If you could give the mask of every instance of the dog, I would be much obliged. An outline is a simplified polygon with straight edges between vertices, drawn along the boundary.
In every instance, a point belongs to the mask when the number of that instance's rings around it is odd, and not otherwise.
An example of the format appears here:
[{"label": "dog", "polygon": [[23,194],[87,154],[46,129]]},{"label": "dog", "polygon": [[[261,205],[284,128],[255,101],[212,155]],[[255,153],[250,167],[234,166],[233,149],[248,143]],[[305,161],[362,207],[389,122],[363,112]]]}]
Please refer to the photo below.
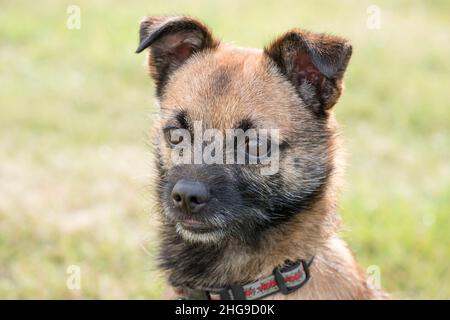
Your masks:
[{"label": "dog", "polygon": [[[352,47],[347,40],[337,36],[314,33],[300,29],[293,29],[280,36],[262,50],[243,48],[220,42],[202,22],[187,16],[145,17],[140,24],[138,53],[148,49],[149,72],[154,81],[160,112],[154,135],[156,163],[155,191],[161,225],[160,230],[159,266],[169,281],[164,299],[384,299],[389,297],[383,290],[368,283],[366,275],[343,240],[338,236],[340,220],[337,210],[337,202],[343,166],[338,128],[332,110],[342,93],[344,75],[352,53]],[[250,154],[246,154],[244,164],[175,162],[173,152],[182,141],[189,147],[201,132],[213,128],[217,138],[228,129],[251,130],[278,130],[277,140],[244,138],[246,152],[256,144],[255,158],[261,157],[260,140],[277,147],[278,160],[275,174],[261,174],[267,163],[249,164]],[[190,136],[176,135],[177,131],[187,132]],[[199,141],[201,149],[209,144]]]}]

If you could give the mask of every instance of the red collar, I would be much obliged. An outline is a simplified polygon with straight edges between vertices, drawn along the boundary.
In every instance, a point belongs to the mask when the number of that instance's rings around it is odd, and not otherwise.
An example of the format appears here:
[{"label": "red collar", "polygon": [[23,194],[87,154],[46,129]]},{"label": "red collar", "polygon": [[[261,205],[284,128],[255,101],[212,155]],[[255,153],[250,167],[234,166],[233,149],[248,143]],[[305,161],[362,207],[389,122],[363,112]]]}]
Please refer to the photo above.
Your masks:
[{"label": "red collar", "polygon": [[286,295],[291,293],[297,290],[305,284],[310,278],[309,268],[315,258],[313,256],[309,261],[299,260],[294,262],[289,260],[282,265],[275,268],[270,276],[265,277],[244,285],[230,285],[221,289],[210,289],[206,290],[183,287],[176,292],[180,295],[180,300],[210,300],[214,299],[227,300],[252,300],[261,299],[270,295],[280,292]]}]

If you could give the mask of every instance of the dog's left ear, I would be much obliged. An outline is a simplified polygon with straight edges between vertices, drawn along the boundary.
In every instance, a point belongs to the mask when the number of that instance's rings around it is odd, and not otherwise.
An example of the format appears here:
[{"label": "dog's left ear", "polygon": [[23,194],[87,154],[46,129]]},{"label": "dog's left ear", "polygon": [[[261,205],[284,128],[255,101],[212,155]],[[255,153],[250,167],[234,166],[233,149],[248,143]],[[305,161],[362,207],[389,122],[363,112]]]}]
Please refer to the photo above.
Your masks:
[{"label": "dog's left ear", "polygon": [[291,82],[307,105],[313,108],[316,113],[322,113],[332,107],[337,101],[341,93],[343,76],[351,56],[352,48],[350,44],[344,39],[339,37],[323,34],[317,34],[302,30],[294,29],[281,36],[265,48],[265,52],[276,64],[280,70]]}]

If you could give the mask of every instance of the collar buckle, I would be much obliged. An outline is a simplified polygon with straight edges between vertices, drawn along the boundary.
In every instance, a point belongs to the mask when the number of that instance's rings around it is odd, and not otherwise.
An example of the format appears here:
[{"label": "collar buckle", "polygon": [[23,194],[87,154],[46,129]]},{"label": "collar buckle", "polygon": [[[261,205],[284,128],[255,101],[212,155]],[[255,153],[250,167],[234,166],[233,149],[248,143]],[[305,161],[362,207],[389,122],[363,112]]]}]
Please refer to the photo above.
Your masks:
[{"label": "collar buckle", "polygon": [[297,290],[304,285],[308,281],[310,277],[308,265],[304,260],[298,260],[294,262],[290,261],[286,261],[286,265],[276,267],[273,272],[276,281],[280,291],[281,292],[286,295],[291,293]]},{"label": "collar buckle", "polygon": [[239,285],[230,285],[219,293],[221,300],[246,300],[246,296],[245,296],[243,287]]}]

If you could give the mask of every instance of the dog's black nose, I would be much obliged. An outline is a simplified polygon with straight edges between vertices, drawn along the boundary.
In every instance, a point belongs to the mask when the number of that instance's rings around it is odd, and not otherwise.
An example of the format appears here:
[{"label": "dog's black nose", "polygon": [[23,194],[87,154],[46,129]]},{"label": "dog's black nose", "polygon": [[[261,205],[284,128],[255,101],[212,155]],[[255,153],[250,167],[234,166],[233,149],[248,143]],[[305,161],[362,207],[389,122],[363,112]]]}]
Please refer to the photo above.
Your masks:
[{"label": "dog's black nose", "polygon": [[205,184],[200,182],[190,181],[182,179],[177,182],[174,187],[171,194],[173,202],[176,207],[189,213],[198,213],[205,205],[208,200],[208,190]]}]

